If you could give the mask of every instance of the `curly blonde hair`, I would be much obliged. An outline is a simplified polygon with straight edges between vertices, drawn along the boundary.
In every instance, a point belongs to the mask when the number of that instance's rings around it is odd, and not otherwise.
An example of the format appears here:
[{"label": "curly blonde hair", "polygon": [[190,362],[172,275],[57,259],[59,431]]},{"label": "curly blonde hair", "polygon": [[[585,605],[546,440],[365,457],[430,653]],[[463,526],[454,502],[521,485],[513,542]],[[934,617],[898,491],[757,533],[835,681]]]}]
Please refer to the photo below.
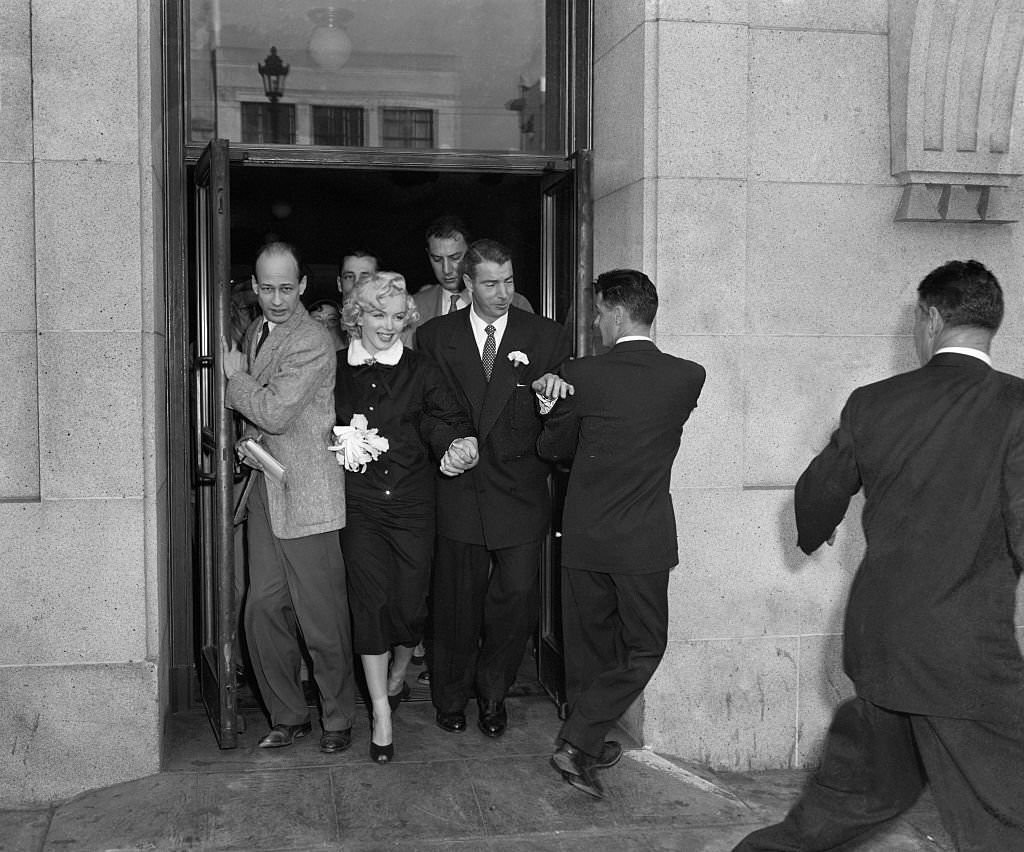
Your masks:
[{"label": "curly blonde hair", "polygon": [[404,277],[399,273],[387,271],[379,271],[369,278],[356,284],[353,290],[342,306],[341,323],[351,337],[361,337],[361,327],[358,323],[365,311],[379,306],[387,299],[395,295],[404,295],[406,302],[406,321],[402,331],[418,323],[420,316],[413,298],[408,294]]}]

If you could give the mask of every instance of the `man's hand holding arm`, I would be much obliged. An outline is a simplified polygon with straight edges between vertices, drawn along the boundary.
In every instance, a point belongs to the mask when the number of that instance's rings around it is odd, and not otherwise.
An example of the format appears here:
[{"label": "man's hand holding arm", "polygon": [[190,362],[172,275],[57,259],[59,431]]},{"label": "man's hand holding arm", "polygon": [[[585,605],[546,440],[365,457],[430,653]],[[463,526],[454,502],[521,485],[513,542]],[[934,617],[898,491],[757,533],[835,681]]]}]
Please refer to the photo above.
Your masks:
[{"label": "man's hand holding arm", "polygon": [[574,394],[575,390],[573,386],[563,378],[553,373],[548,372],[541,376],[531,384],[531,388],[537,396],[540,413],[544,415],[548,414],[559,400]]}]

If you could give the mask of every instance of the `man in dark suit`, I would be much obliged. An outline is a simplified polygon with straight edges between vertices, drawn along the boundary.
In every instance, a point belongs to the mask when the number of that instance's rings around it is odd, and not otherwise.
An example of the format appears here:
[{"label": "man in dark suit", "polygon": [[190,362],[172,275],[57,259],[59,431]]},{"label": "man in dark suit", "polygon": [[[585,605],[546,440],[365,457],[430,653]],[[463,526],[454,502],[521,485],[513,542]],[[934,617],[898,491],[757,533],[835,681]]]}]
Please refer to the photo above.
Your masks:
[{"label": "man in dark suit", "polygon": [[953,261],[931,272],[919,285],[913,336],[922,368],[853,391],[842,413],[838,430],[797,482],[795,497],[799,547],[808,555],[833,537],[853,495],[863,487],[866,550],[852,585],[844,625],[844,666],[858,693],[838,708],[825,743],[821,766],[784,822],[749,834],[736,850],[827,850],[858,838],[910,807],[928,782],[945,825],[959,850],[1024,850],[1024,665],[1014,631],[1014,600],[1024,554],[1024,381],[992,369],[988,348],[1003,316],[1003,294],[994,276],[977,261]]},{"label": "man in dark suit", "polygon": [[[435,283],[421,287],[414,295],[421,326],[431,319],[467,307],[471,301],[471,294],[465,287],[463,279],[463,261],[470,242],[469,231],[463,220],[456,216],[446,215],[432,221],[426,229],[426,251],[435,279]],[[519,293],[512,293],[512,306],[526,311],[534,312],[530,302]]]},{"label": "man in dark suit", "polygon": [[570,338],[555,322],[512,307],[514,276],[509,250],[492,240],[475,241],[464,258],[463,279],[472,296],[472,307],[435,318],[417,331],[418,347],[437,363],[473,418],[479,441],[479,464],[459,477],[438,479],[437,539],[432,592],[431,690],[438,725],[449,733],[465,730],[465,705],[475,692],[479,709],[478,726],[487,736],[500,737],[507,727],[506,694],[514,680],[537,616],[539,551],[550,520],[549,466],[538,457],[534,445],[542,427],[531,385],[540,376],[539,388],[550,398],[566,392],[565,383],[553,373],[570,354]]},{"label": "man in dark suit", "polygon": [[595,283],[595,324],[604,345],[614,347],[606,354],[565,363],[562,373],[575,392],[555,404],[537,444],[540,455],[553,461],[573,460],[564,510],[562,535],[563,591],[563,632],[569,709],[552,762],[570,784],[599,799],[604,794],[595,770],[614,765],[622,751],[617,742],[604,742],[607,732],[642,692],[663,657],[667,642],[669,572],[678,562],[675,516],[669,489],[672,464],[680,445],[682,428],[697,403],[706,375],[701,365],[660,352],[649,336],[659,302],[654,284],[641,272],[625,269],[603,273]]}]

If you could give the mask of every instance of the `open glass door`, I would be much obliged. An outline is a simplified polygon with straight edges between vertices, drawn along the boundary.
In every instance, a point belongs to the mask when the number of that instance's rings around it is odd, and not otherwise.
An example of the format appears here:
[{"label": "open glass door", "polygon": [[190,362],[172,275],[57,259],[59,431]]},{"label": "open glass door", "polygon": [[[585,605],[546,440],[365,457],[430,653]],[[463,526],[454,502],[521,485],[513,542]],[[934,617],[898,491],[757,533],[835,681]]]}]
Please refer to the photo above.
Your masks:
[{"label": "open glass door", "polygon": [[[590,305],[592,282],[592,208],[590,188],[590,151],[583,151],[575,155],[576,166],[574,170],[548,176],[542,182],[542,293],[541,312],[571,330],[574,338],[574,356],[591,355]],[[551,533],[543,553],[540,573],[541,603],[537,648],[538,679],[557,706],[560,717],[565,718],[567,707],[564,655],[562,641],[561,588],[561,535],[562,513],[568,480],[569,466],[558,465],[551,475],[552,505]]]},{"label": "open glass door", "polygon": [[194,248],[192,342],[193,487],[195,512],[194,563],[197,569],[196,584],[197,616],[197,664],[200,693],[221,749],[237,747],[238,723],[234,666],[237,619],[234,571],[234,437],[232,413],[224,406],[226,381],[222,365],[222,342],[230,339],[230,282],[228,141],[215,139],[206,148],[195,168]]}]

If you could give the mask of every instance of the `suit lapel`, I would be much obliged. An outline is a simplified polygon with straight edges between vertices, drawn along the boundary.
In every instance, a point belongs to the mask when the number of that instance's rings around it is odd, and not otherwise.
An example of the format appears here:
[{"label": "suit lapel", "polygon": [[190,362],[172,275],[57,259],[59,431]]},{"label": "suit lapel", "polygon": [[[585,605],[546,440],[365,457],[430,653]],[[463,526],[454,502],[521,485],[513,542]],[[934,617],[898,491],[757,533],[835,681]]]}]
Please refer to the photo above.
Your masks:
[{"label": "suit lapel", "polygon": [[464,391],[470,405],[474,423],[478,426],[487,388],[480,357],[469,319],[469,311],[457,313],[456,333],[452,334],[446,345],[447,361],[450,365],[457,383]]}]

